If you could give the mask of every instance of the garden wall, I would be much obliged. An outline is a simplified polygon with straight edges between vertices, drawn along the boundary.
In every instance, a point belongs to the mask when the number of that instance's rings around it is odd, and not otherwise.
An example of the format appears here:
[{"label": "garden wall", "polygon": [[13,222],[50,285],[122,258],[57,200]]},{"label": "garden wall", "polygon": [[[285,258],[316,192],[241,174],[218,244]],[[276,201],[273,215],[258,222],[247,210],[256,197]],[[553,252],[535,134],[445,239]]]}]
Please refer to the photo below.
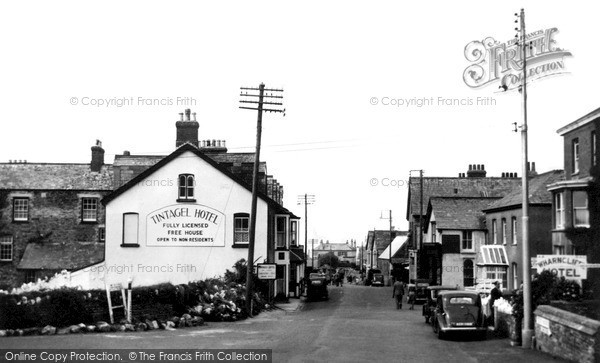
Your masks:
[{"label": "garden wall", "polygon": [[575,362],[600,362],[600,321],[595,320],[547,305],[541,305],[535,311],[535,336],[537,349],[555,356],[560,357]]}]

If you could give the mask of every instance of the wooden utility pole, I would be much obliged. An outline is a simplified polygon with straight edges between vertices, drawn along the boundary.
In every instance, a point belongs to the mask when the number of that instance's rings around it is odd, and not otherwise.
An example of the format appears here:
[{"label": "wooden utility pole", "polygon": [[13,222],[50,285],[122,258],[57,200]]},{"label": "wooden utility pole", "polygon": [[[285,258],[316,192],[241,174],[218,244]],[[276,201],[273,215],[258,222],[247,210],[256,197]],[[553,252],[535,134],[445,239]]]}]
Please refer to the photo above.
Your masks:
[{"label": "wooden utility pole", "polygon": [[[305,193],[304,195],[299,195],[298,198],[298,205],[302,205],[303,204],[305,208],[305,242],[304,247],[305,261],[305,265],[307,265],[307,258],[308,260],[307,253],[307,205],[312,204],[314,204],[315,200],[315,196],[314,195],[310,195]],[[313,266],[312,266],[314,269],[314,262],[313,260]],[[305,275],[306,273],[306,268],[305,270]]]},{"label": "wooden utility pole", "polygon": [[[246,104],[255,104],[257,107],[239,106],[240,109],[258,110],[257,123],[256,148],[253,172],[251,213],[250,217],[248,253],[247,268],[246,293],[246,310],[249,316],[252,317],[252,289],[253,269],[256,223],[257,204],[258,180],[260,156],[262,125],[262,116],[263,112],[285,112],[285,110],[264,108],[264,104],[273,105],[282,105],[282,102],[270,102],[264,101],[265,98],[282,99],[282,89],[265,89],[265,85],[261,83],[258,88],[249,88],[241,87],[240,97],[256,97],[259,99],[242,99],[239,103]],[[265,96],[265,92],[272,92]],[[258,91],[258,94],[252,93]]]},{"label": "wooden utility pole", "polygon": [[519,15],[514,13],[520,20],[520,36],[517,40],[517,45],[521,48],[522,68],[522,74],[520,90],[522,94],[522,112],[523,122],[521,126],[522,156],[522,257],[524,313],[522,331],[522,348],[531,348],[533,332],[531,315],[532,315],[531,267],[529,237],[529,214],[528,197],[529,193],[528,182],[529,173],[528,152],[527,103],[527,44],[525,24],[525,15],[523,7]]}]

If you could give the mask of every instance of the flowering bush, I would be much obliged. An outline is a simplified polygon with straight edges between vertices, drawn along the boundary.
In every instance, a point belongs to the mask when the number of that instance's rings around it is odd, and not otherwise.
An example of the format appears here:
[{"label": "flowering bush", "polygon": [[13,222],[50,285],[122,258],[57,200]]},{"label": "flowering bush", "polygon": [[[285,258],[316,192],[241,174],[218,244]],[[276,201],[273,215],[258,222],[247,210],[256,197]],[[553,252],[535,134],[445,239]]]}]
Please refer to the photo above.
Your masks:
[{"label": "flowering bush", "polygon": [[[567,280],[563,277],[559,278],[548,269],[534,276],[531,284],[532,298],[532,321],[533,319],[533,311],[540,305],[547,305],[553,300],[558,300],[577,301],[581,300],[581,288],[576,282]],[[518,291],[511,297],[510,302],[513,308],[512,313],[517,319],[522,319],[524,314],[523,297],[522,291]]]}]

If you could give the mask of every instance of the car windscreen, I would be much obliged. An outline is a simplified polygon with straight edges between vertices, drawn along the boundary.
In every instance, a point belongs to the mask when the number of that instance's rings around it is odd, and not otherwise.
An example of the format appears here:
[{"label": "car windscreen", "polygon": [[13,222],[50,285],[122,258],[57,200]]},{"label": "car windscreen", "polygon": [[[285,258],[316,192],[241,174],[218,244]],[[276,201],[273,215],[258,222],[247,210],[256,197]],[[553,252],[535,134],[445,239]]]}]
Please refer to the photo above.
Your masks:
[{"label": "car windscreen", "polygon": [[454,297],[450,297],[448,302],[450,303],[448,304],[456,305],[460,304],[465,305],[463,304],[475,305],[475,300],[473,297],[467,296],[456,296]]}]

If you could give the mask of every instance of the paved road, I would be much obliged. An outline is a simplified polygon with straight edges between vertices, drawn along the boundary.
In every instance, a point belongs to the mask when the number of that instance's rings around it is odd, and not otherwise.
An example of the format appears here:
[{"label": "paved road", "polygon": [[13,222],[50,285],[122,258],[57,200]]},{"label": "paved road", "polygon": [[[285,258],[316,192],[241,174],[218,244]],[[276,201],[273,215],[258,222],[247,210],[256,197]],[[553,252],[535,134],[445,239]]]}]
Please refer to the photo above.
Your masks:
[{"label": "paved road", "polygon": [[209,323],[204,327],[182,329],[174,331],[157,331],[137,333],[90,334],[62,336],[41,336],[4,338],[0,343],[5,348],[112,348],[127,348],[242,349],[273,348],[274,362],[451,362],[516,362],[525,361],[529,363],[555,361],[550,356],[534,351],[510,347],[508,339],[489,339],[484,341],[456,339],[439,341],[421,316],[420,305],[413,310],[395,310],[390,287],[371,287],[346,285],[330,288],[330,301],[304,303],[296,312],[274,311],[268,312],[242,322],[230,323]]}]

